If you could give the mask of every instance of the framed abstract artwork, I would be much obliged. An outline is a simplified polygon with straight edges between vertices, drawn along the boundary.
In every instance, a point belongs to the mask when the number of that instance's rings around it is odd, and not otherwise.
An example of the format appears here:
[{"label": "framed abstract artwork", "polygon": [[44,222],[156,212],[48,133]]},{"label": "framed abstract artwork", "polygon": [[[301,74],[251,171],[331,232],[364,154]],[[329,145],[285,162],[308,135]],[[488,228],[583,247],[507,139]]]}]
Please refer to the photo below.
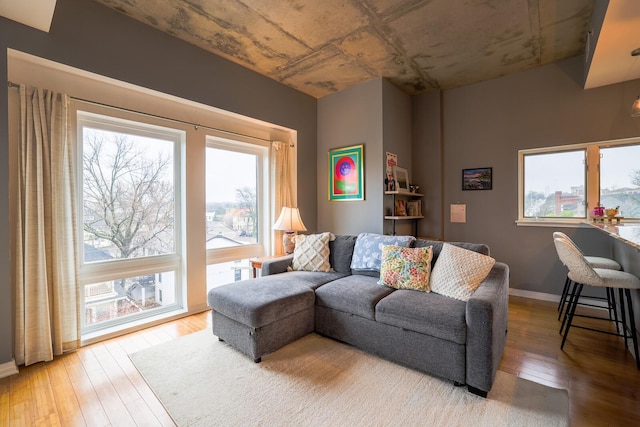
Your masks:
[{"label": "framed abstract artwork", "polygon": [[343,201],[364,200],[364,145],[357,145],[348,147],[333,149],[328,152],[329,183],[328,188],[328,199],[331,201]]},{"label": "framed abstract artwork", "polygon": [[487,167],[485,168],[463,169],[462,174],[462,190],[492,190],[492,167]]}]

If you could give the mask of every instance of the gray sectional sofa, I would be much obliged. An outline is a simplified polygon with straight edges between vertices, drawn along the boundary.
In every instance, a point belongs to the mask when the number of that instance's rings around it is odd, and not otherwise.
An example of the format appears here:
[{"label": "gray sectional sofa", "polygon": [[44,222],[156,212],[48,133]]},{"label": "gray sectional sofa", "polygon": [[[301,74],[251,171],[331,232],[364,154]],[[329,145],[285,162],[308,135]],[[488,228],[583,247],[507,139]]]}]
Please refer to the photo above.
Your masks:
[{"label": "gray sectional sofa", "polygon": [[[496,262],[490,272],[468,301],[462,301],[434,293],[403,289],[395,289],[378,284],[379,272],[351,270],[351,261],[357,236],[338,236],[329,244],[332,272],[288,271],[293,255],[263,262],[261,277],[230,284],[211,289],[207,300],[212,310],[212,328],[215,335],[258,362],[265,355],[309,333],[314,332],[349,344],[376,355],[422,372],[454,381],[458,385],[467,385],[470,392],[486,397],[493,383],[506,341],[509,269],[506,264]],[[433,246],[433,266],[442,248],[442,242],[417,239],[411,243],[416,247]],[[457,243],[452,244],[488,255],[489,249],[485,244]]]}]

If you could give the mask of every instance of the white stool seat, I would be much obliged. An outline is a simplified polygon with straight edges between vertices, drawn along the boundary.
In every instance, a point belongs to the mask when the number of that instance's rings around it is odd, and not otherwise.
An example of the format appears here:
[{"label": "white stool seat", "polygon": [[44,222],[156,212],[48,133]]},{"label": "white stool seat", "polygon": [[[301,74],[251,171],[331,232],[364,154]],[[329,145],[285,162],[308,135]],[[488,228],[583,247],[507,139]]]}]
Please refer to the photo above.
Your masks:
[{"label": "white stool seat", "polygon": [[[583,283],[592,286],[600,286],[612,288],[629,289],[640,289],[640,279],[632,274],[621,271],[607,269],[594,268],[594,270],[597,274],[601,284],[591,283]],[[572,278],[571,272],[568,273],[571,280],[578,281]]]},{"label": "white stool seat", "polygon": [[[634,275],[623,271],[593,268],[578,249],[572,243],[561,237],[555,237],[554,243],[559,257],[563,264],[569,269],[568,278],[575,283],[561,329],[561,334],[566,321],[566,326],[561,345],[561,350],[564,346],[571,326],[623,337],[626,347],[628,346],[627,339],[632,338],[637,367],[640,371],[640,358],[631,293],[631,290],[640,290],[640,279]],[[572,325],[581,292],[584,286],[604,287],[613,294],[613,289],[618,289],[620,296],[622,333],[613,333],[608,331],[595,329],[577,325]],[[629,321],[625,320],[625,294],[628,309]],[[595,317],[602,320],[612,320],[601,318]]]},{"label": "white stool seat", "polygon": [[[621,265],[613,259],[595,256],[584,256],[583,254],[585,260],[590,264],[592,268],[598,268],[614,270],[622,270]],[[616,321],[616,326],[618,321],[615,300],[615,295],[611,289],[606,289],[606,298],[598,297],[592,297],[588,299],[606,300],[608,310],[610,319]],[[567,277],[563,288],[557,309],[559,313],[558,316],[558,321],[562,318],[566,304],[570,289],[570,279]],[[572,240],[563,232],[557,231],[553,233],[553,238],[562,238],[577,251],[582,254],[582,252]],[[586,306],[596,307],[599,305],[595,305],[588,302],[580,302],[579,300],[578,304]]]},{"label": "white stool seat", "polygon": [[593,256],[584,256],[588,263],[594,268],[614,270],[622,270],[621,265],[616,261],[612,259],[608,258]]}]

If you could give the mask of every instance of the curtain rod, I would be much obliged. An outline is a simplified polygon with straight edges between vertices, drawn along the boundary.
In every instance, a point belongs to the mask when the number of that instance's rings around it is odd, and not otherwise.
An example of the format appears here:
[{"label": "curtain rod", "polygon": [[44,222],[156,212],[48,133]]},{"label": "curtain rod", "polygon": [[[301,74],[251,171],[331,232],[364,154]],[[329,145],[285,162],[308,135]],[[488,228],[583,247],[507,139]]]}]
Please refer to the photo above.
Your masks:
[{"label": "curtain rod", "polygon": [[[70,98],[75,100],[108,108],[111,108],[156,118],[192,126],[196,129],[201,128],[217,131],[230,135],[243,137],[271,143],[276,141],[268,139],[247,135],[222,129],[181,120],[162,116],[121,107],[111,105],[103,103],[70,96]],[[8,81],[8,87],[19,88],[20,84],[15,83],[11,81]],[[295,145],[291,143],[288,145],[293,148]]]}]

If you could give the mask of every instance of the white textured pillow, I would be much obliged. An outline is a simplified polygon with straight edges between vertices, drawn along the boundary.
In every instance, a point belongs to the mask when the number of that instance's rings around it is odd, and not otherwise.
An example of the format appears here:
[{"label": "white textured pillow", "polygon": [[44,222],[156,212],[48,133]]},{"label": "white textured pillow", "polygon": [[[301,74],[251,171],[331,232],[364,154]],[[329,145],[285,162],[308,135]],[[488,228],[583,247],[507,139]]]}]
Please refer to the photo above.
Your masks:
[{"label": "white textured pillow", "polygon": [[317,271],[326,272],[333,271],[330,264],[329,257],[330,253],[329,246],[329,241],[334,240],[335,236],[331,233],[325,232],[326,233],[307,235],[299,235],[295,236],[295,243],[294,256],[292,264],[292,270],[299,271]]},{"label": "white textured pillow", "polygon": [[432,270],[430,281],[430,285],[431,291],[442,295],[464,301],[467,301],[487,276],[495,263],[495,259],[477,252],[446,243],[444,243],[441,251]]}]

